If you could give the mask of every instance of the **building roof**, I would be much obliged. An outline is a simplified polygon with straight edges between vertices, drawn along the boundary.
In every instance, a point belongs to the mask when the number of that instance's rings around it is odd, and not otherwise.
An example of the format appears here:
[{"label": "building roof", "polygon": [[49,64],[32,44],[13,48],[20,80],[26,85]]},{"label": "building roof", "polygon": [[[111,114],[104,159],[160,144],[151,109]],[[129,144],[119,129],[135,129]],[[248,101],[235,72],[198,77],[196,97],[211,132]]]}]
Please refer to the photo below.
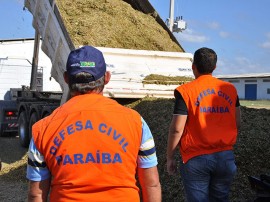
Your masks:
[{"label": "building roof", "polygon": [[270,78],[270,73],[252,73],[250,74],[246,74],[230,75],[219,75],[215,76],[216,78],[225,79],[234,79],[238,78],[236,79],[245,78]]}]

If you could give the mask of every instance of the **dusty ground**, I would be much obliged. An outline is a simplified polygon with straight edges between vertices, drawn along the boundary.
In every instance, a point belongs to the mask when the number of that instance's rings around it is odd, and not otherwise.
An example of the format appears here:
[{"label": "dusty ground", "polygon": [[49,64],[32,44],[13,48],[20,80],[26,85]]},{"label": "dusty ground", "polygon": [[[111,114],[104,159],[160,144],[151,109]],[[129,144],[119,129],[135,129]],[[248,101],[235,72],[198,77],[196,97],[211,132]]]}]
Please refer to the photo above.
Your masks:
[{"label": "dusty ground", "polygon": [[[257,176],[263,173],[270,174],[270,165],[269,161],[270,157],[270,152],[269,148],[270,142],[269,134],[270,128],[270,109],[266,109],[262,108],[258,109],[242,107],[242,126],[235,149],[236,161],[238,168],[238,172],[231,189],[231,201],[253,201],[255,197],[255,192],[251,190],[248,180],[248,175]],[[183,189],[180,175],[173,177],[169,176],[165,171],[165,157],[167,133],[173,107],[173,100],[155,99],[156,100],[145,99],[132,104],[129,106],[140,112],[148,123],[154,135],[156,143],[159,162],[159,170],[163,193],[163,201],[168,202],[179,201],[183,201]],[[27,182],[25,178],[26,149],[20,147],[17,137],[12,138],[0,138],[0,156],[5,164],[3,169],[0,173],[0,201],[26,201],[27,189]],[[181,160],[179,156],[179,161]]]},{"label": "dusty ground", "polygon": [[19,202],[26,201],[27,197],[26,198],[27,190],[27,182],[25,178],[25,169],[26,155],[27,149],[23,148],[19,145],[19,141],[17,137],[0,137],[0,157],[3,163],[2,167],[2,171],[0,171],[0,202],[10,201]]}]

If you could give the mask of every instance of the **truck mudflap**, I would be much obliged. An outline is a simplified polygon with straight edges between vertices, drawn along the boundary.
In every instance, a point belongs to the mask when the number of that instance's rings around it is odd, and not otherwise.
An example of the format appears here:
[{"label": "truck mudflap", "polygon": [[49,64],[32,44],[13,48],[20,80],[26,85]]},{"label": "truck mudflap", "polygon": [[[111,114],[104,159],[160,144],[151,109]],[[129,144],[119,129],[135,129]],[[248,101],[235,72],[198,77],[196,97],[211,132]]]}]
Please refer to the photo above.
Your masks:
[{"label": "truck mudflap", "polygon": [[7,133],[11,133],[15,132],[13,133],[17,132],[18,128],[18,124],[16,123],[1,123],[1,129],[0,136],[3,136],[7,134]]},{"label": "truck mudflap", "polygon": [[7,126],[10,130],[15,131],[17,131],[18,125],[17,120],[16,123],[8,123]]}]

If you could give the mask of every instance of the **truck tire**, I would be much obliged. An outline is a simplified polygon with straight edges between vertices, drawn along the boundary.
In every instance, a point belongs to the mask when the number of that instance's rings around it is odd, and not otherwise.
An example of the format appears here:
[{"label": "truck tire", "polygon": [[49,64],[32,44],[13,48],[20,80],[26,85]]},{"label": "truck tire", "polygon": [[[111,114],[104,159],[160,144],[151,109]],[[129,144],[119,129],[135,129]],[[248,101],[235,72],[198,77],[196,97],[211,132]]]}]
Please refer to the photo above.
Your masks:
[{"label": "truck tire", "polygon": [[20,144],[24,147],[27,148],[29,145],[30,140],[29,135],[29,124],[27,120],[26,112],[24,111],[22,111],[19,115],[18,123],[19,125],[18,132]]},{"label": "truck tire", "polygon": [[29,137],[30,141],[32,137],[32,127],[34,124],[35,123],[39,120],[38,115],[35,111],[34,113],[32,113],[30,118],[29,125]]}]

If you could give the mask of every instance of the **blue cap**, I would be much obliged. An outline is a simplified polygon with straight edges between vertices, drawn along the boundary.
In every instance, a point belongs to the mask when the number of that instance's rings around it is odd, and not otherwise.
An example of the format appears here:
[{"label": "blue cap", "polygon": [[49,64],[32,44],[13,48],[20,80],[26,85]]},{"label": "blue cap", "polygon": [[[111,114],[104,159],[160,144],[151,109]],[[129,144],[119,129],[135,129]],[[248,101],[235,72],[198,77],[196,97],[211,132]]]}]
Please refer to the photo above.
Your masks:
[{"label": "blue cap", "polygon": [[84,46],[75,50],[71,51],[68,57],[66,67],[67,73],[70,79],[71,84],[72,83],[85,83],[86,81],[76,81],[75,76],[77,74],[83,72],[89,73],[93,76],[91,80],[87,81],[87,82],[95,81],[99,79],[105,75],[106,69],[106,65],[102,52],[95,48],[91,46]]}]

